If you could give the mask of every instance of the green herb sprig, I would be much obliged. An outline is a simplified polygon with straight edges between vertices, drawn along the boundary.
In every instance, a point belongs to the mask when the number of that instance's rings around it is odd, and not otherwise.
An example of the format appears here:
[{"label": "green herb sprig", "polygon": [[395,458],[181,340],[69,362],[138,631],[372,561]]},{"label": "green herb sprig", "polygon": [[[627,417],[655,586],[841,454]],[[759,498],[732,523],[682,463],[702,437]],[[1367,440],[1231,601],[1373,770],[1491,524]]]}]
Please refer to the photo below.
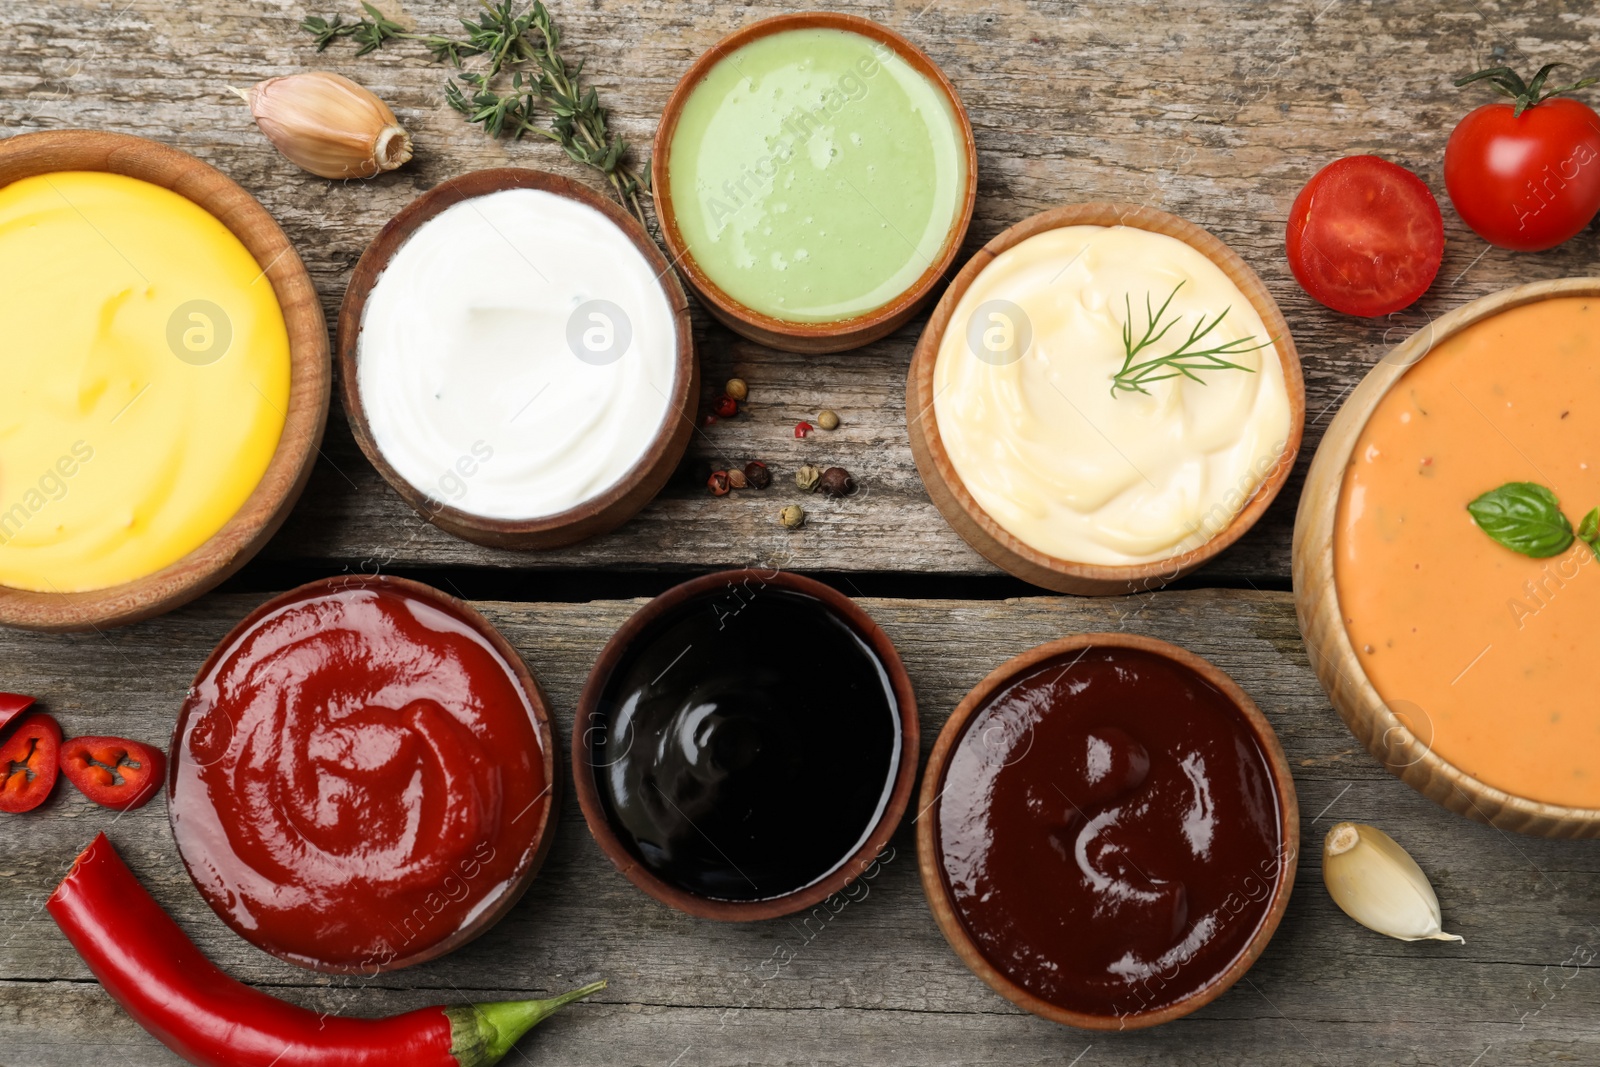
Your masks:
[{"label": "green herb sprig", "polygon": [[[313,36],[318,52],[345,37],[356,43],[358,57],[398,40],[422,42],[436,62],[449,64],[459,72],[446,84],[445,97],[450,106],[493,136],[519,139],[530,133],[556,142],[576,162],[600,170],[619,199],[642,223],[646,222],[640,199],[650,196],[647,174],[627,161],[628,146],[624,138],[612,133],[595,89],[581,85],[582,62],[570,66],[561,53],[562,36],[541,0],[528,5],[512,0],[480,0],[482,12],[479,20],[461,19],[462,36],[411,33],[364,0],[365,18],[346,23],[341,16],[304,18],[300,29]],[[482,69],[467,71],[463,66],[474,57],[487,57]],[[548,125],[538,122],[541,113],[549,114]]]},{"label": "green herb sprig", "polygon": [[1121,367],[1112,379],[1111,394],[1115,398],[1120,390],[1149,394],[1147,384],[1180,376],[1186,377],[1200,384],[1208,384],[1195,372],[1230,369],[1253,373],[1255,369],[1224,358],[1269,347],[1271,340],[1253,344],[1254,337],[1239,338],[1207,348],[1199,345],[1224,319],[1231,308],[1226,308],[1208,322],[1203,313],[1186,340],[1170,353],[1140,361],[1139,356],[1162,339],[1183,317],[1177,314],[1163,323],[1168,309],[1184,283],[1180,281],[1157,310],[1149,293],[1146,297],[1147,324],[1142,336],[1135,341],[1131,297],[1125,296],[1126,314],[1123,329],[1124,359]]},{"label": "green herb sprig", "polygon": [[1530,482],[1510,482],[1485,493],[1468,503],[1467,509],[1480,529],[1497,542],[1521,554],[1534,558],[1547,558],[1565,552],[1577,538],[1587,545],[1600,560],[1600,507],[1591,509],[1575,531],[1564,513],[1554,492],[1545,486]]}]

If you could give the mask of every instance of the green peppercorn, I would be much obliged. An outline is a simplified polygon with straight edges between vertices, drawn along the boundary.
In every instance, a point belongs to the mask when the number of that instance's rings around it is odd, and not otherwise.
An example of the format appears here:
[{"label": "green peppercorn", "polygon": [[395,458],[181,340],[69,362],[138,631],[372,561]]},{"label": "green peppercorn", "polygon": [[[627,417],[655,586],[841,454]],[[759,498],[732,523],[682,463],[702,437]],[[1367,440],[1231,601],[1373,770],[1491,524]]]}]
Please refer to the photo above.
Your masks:
[{"label": "green peppercorn", "polygon": [[799,505],[790,505],[783,508],[779,513],[780,523],[787,528],[798,528],[804,524],[806,517],[805,511]]},{"label": "green peppercorn", "polygon": [[796,471],[795,480],[797,487],[804,491],[810,492],[816,489],[822,474],[820,469],[810,464],[803,465]]}]

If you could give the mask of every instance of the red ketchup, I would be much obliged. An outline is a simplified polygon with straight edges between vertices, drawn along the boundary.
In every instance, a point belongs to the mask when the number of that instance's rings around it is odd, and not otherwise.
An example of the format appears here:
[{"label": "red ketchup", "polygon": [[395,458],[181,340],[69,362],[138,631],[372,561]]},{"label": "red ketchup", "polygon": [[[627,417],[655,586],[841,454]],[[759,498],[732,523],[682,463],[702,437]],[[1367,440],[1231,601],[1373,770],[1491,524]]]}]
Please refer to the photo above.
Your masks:
[{"label": "red ketchup", "polygon": [[1269,910],[1278,879],[1293,857],[1280,855],[1278,802],[1270,765],[1243,716],[1229,699],[1179,663],[1138,649],[1098,648],[1043,661],[1019,676],[973,715],[948,764],[936,828],[945,878],[960,919],[986,959],[1013,982],[1051,1004],[1080,1013],[1113,1017],[1159,1010],[1211,984],[1244,952]]},{"label": "red ketchup", "polygon": [[533,863],[551,799],[536,712],[512,665],[484,632],[487,624],[469,617],[448,598],[410,582],[353,580],[310,585],[265,604],[236,628],[201,669],[179,718],[172,748],[169,806],[173,831],[190,874],[211,907],[243,937],[268,952],[305,966],[367,973],[419,960],[501,902]]}]

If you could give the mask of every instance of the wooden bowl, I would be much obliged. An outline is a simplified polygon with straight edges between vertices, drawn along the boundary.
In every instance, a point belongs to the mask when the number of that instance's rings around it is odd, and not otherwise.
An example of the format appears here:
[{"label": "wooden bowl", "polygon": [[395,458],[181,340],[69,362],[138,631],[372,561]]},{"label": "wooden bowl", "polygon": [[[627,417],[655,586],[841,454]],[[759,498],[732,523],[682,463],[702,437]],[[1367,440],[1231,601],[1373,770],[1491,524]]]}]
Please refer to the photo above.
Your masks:
[{"label": "wooden bowl", "polygon": [[[544,691],[517,651],[487,618],[466,602],[418,581],[381,575],[343,575],[311,582],[268,600],[246,616],[217,645],[196,673],[195,685],[208,674],[219,657],[231,651],[243,633],[282,604],[314,595],[383,587],[433,605],[467,622],[513,671],[534,712],[534,728],[543,750],[543,767],[549,800],[531,835],[516,876],[499,887],[469,922],[448,936],[407,955],[384,961],[370,960],[354,965],[316,963],[260,945],[220,910],[217,917],[257,947],[291,963],[324,973],[371,975],[410,967],[442,956],[477,938],[504,917],[518,902],[539,871],[549,851],[558,823],[562,787],[557,735]],[[169,750],[167,788],[168,812],[175,840],[181,841],[172,796],[186,752],[187,710],[178,717]],[[210,902],[188,858],[183,856],[179,855],[201,895]]]},{"label": "wooden bowl", "polygon": [[[699,388],[699,366],[695,357],[687,297],[661,253],[639,222],[611,200],[568,178],[533,169],[499,168],[473,172],[445,181],[410,203],[388,222],[367,247],[354,270],[339,313],[336,346],[344,405],[356,442],[377,471],[424,519],[462,539],[493,547],[522,550],[559,548],[612,530],[637,514],[665,485],[678,466],[694,430]],[[382,453],[372,435],[359,390],[359,344],[363,312],[372,289],[396,252],[418,228],[445,210],[465,200],[509,189],[534,189],[558,195],[593,208],[619,227],[654,269],[673,316],[677,345],[677,365],[667,413],[655,438],[634,466],[606,491],[567,510],[537,519],[509,520],[476,515],[439,501],[401,476]]]},{"label": "wooden bowl", "polygon": [[[580,697],[572,738],[573,775],[577,794],[589,830],[602,851],[628,880],[656,900],[696,917],[726,921],[758,921],[809,910],[840,891],[872,866],[904,816],[916,777],[920,737],[915,693],[895,646],[877,624],[849,598],[823,583],[788,572],[747,569],[708,574],[677,585],[640,608],[609,640],[591,672]],[[853,628],[875,652],[886,669],[897,702],[901,737],[901,754],[890,798],[873,829],[845,862],[823,879],[786,895],[753,901],[722,900],[700,896],[671,885],[646,868],[624,845],[608,820],[595,780],[596,769],[592,740],[604,728],[598,724],[600,701],[612,675],[636,638],[657,620],[681,604],[715,590],[759,591],[766,587],[795,591],[818,599]]]},{"label": "wooden bowl", "polygon": [[1471,302],[1444,315],[1396,346],[1352,391],[1329,426],[1311,464],[1299,504],[1293,538],[1292,569],[1296,608],[1309,657],[1325,691],[1354,736],[1393,774],[1446,809],[1506,830],[1557,838],[1600,837],[1600,810],[1569,807],[1519,797],[1478,781],[1438,755],[1387,706],[1367,676],[1344,625],[1335,578],[1333,540],[1345,471],[1370,416],[1391,387],[1438,343],[1501,312],[1555,296],[1600,296],[1600,277],[1527,283]]},{"label": "wooden bowl", "polygon": [[109,588],[74,593],[39,593],[0,586],[0,624],[51,632],[81,631],[128,624],[166,612],[197,597],[224,581],[252,558],[280,527],[309,479],[326,422],[331,386],[327,331],[318,296],[307,271],[283,231],[254,197],[223,174],[185,152],[139,137],[98,131],[68,130],[21,134],[0,142],[0,187],[27,177],[62,171],[103,171],[139,179],[185,196],[221,221],[251,253],[271,283],[284,316],[290,345],[291,383],[285,424],[277,447],[257,487],[221,529],[187,555],[153,574]]},{"label": "wooden bowl", "polygon": [[[1227,675],[1207,661],[1171,643],[1128,633],[1093,633],[1070,636],[1032,648],[1000,665],[971,690],[951,715],[936,740],[924,776],[918,801],[917,840],[919,869],[926,898],[940,931],[967,967],[997,993],[1028,1012],[1057,1023],[1090,1030],[1123,1030],[1150,1027],[1187,1015],[1220,996],[1254,964],[1274,934],[1285,911],[1295,880],[1300,849],[1298,801],[1290,769],[1273,728],[1250,697]],[[1231,701],[1252,732],[1272,771],[1279,808],[1279,872],[1268,909],[1248,946],[1221,975],[1186,998],[1161,1009],[1120,1015],[1099,1015],[1066,1009],[1034,995],[993,966],[979,949],[956,910],[944,872],[940,848],[938,802],[945,789],[949,763],[970,722],[1013,679],[1042,662],[1079,650],[1096,647],[1133,649],[1164,657],[1189,670]]]},{"label": "wooden bowl", "polygon": [[[1003,231],[971,258],[945,292],[917,344],[908,374],[906,411],[912,453],[931,499],[949,524],[980,554],[1011,574],[1044,588],[1082,595],[1121,595],[1155,589],[1196,569],[1233,544],[1260,518],[1279,492],[1293,468],[1303,433],[1305,394],[1300,362],[1288,325],[1261,279],[1240,257],[1216,237],[1192,223],[1153,208],[1116,203],[1091,203],[1059,207],[1037,214]],[[1003,528],[972,498],[947,454],[933,411],[933,378],[937,354],[958,304],[981,271],[1003,252],[1044,231],[1079,225],[1135,227],[1181,240],[1209,257],[1249,300],[1275,342],[1290,403],[1290,427],[1284,451],[1251,498],[1223,529],[1198,548],[1164,560],[1132,565],[1095,565],[1060,559],[1034,549]]]},{"label": "wooden bowl", "polygon": [[[652,147],[651,174],[655,206],[666,248],[690,287],[716,319],[743,337],[782,351],[819,354],[855,349],[896,331],[922,307],[955,261],[971,219],[977,188],[977,154],[970,121],[953,85],[937,65],[908,39],[874,21],[854,15],[825,12],[804,12],[779,15],[756,21],[724,37],[703,54],[684,75],[667,102]],[[939,257],[908,289],[886,305],[853,318],[832,322],[802,323],[778,319],[745,306],[716,285],[699,266],[677,227],[668,166],[672,144],[685,102],[710,71],[727,53],[774,33],[803,29],[830,29],[848,31],[885,44],[944,92],[958,121],[966,153],[967,184],[963,204]]]}]

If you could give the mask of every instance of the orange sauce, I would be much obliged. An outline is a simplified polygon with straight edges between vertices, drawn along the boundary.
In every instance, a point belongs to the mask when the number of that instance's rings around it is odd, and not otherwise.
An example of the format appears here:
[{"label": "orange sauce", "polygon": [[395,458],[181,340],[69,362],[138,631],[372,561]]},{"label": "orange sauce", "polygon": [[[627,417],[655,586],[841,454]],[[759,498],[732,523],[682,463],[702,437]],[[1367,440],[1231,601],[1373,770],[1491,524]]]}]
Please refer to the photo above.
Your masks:
[{"label": "orange sauce", "polygon": [[1383,699],[1440,757],[1483,782],[1528,799],[1600,809],[1600,563],[1582,542],[1549,559],[1532,559],[1504,547],[1478,529],[1465,508],[1470,500],[1509,481],[1532,481],[1553,489],[1573,527],[1600,501],[1600,300],[1561,297],[1506,311],[1443,341],[1393,385],[1364,428],[1344,478],[1334,539],[1336,585],[1349,636],[1366,673]]}]

